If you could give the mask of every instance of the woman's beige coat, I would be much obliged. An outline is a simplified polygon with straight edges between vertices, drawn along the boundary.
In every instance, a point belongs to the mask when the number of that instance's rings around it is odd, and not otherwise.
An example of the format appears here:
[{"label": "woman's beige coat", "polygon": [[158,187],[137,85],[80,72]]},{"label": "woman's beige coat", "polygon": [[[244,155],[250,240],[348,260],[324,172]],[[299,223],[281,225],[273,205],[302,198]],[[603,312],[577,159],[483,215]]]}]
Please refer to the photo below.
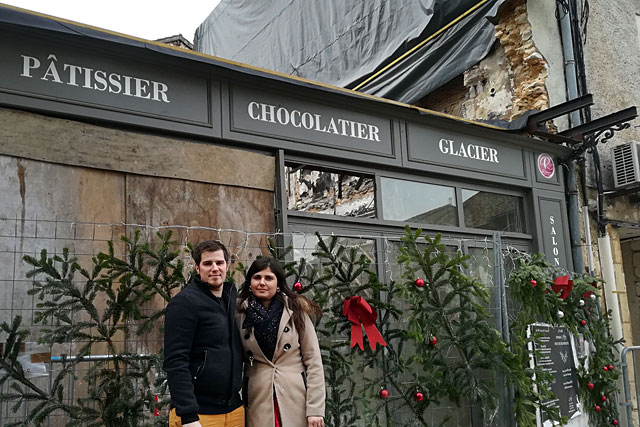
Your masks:
[{"label": "woman's beige coat", "polygon": [[251,329],[242,329],[248,302],[244,301],[238,315],[238,323],[244,348],[245,380],[246,427],[274,427],[275,423],[274,417],[273,394],[275,390],[280,410],[283,427],[307,427],[307,416],[324,416],[325,402],[325,391],[324,374],[318,341],[314,325],[309,316],[305,314],[305,329],[301,337],[296,329],[292,317],[292,312],[285,303],[279,326],[276,346],[273,361],[266,359]]}]

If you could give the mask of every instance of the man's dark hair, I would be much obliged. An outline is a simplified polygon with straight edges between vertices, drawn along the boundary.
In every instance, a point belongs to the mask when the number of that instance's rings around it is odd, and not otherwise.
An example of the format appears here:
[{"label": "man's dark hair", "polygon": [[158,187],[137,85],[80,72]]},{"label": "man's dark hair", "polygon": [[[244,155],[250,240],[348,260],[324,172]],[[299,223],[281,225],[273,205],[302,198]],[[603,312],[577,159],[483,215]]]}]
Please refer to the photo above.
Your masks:
[{"label": "man's dark hair", "polygon": [[195,263],[198,267],[201,261],[202,253],[207,252],[215,252],[219,250],[223,251],[225,262],[229,264],[229,253],[227,249],[221,242],[212,240],[208,240],[199,243],[194,250],[192,256]]}]

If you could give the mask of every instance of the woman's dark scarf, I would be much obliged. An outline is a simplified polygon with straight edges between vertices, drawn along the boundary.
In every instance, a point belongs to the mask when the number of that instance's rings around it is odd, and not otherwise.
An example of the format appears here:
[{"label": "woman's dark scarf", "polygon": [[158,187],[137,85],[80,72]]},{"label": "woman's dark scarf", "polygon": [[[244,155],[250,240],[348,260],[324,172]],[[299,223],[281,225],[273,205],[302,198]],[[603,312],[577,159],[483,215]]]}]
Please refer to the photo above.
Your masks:
[{"label": "woman's dark scarf", "polygon": [[242,326],[245,330],[253,327],[256,340],[264,354],[271,361],[275,352],[278,329],[284,306],[283,302],[277,299],[273,298],[267,310],[261,303],[250,297],[246,311],[246,317]]}]

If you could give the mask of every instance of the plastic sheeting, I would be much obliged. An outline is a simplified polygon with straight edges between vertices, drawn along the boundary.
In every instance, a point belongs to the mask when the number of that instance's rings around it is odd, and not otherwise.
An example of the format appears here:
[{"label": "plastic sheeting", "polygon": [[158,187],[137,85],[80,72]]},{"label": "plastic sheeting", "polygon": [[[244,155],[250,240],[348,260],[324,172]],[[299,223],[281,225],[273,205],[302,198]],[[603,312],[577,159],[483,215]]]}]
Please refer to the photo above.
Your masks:
[{"label": "plastic sheeting", "polygon": [[281,0],[222,0],[196,31],[194,42],[195,50],[212,55],[341,87],[354,88],[383,68],[420,44],[413,52],[357,90],[406,103],[413,103],[475,64],[487,55],[495,40],[494,19],[503,0]]}]

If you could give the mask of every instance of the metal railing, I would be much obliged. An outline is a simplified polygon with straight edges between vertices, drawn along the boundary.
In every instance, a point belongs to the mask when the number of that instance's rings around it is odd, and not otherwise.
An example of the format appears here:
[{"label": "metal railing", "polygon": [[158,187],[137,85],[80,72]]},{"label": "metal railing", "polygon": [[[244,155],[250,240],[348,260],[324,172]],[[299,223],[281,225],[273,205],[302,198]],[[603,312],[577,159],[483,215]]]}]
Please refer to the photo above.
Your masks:
[{"label": "metal railing", "polygon": [[634,401],[632,397],[629,372],[627,360],[627,353],[631,352],[631,356],[633,368],[633,378],[635,393],[636,413],[636,417],[640,419],[640,409],[638,406],[638,402],[640,402],[640,391],[638,385],[638,378],[637,359],[640,355],[640,346],[629,346],[622,349],[620,357],[620,362],[622,370],[623,392],[624,394],[623,399],[619,399],[619,406],[625,408],[625,415],[626,427],[632,427],[636,426],[633,419],[634,413]]}]

